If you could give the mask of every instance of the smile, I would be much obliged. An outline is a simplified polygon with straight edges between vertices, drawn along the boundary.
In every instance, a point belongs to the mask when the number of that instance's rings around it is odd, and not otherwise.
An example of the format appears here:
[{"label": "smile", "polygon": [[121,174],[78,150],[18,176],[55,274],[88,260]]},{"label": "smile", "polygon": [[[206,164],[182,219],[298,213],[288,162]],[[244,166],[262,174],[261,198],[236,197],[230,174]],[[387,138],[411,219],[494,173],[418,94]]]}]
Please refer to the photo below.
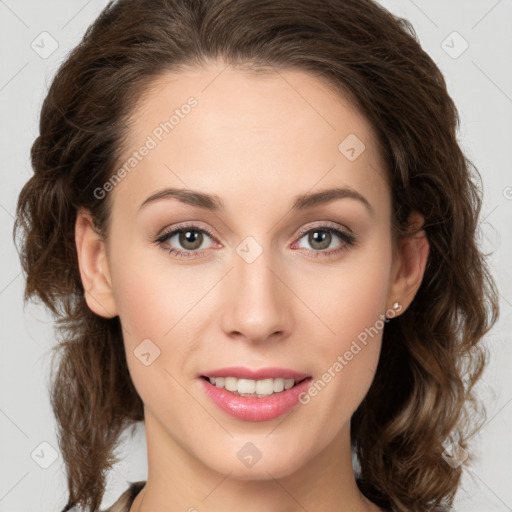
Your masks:
[{"label": "smile", "polygon": [[256,422],[272,420],[292,410],[299,402],[299,395],[307,391],[308,387],[313,379],[309,376],[296,380],[291,378],[287,379],[283,377],[260,379],[246,379],[229,376],[225,377],[213,377],[201,376],[198,380],[206,396],[223,412],[232,417],[245,421],[252,421]]},{"label": "smile", "polygon": [[246,396],[261,397],[270,396],[274,394],[280,393],[295,386],[298,382],[293,379],[286,379],[281,377],[264,379],[263,380],[241,379],[231,377],[208,377],[210,383],[218,388],[222,388],[239,396]]}]

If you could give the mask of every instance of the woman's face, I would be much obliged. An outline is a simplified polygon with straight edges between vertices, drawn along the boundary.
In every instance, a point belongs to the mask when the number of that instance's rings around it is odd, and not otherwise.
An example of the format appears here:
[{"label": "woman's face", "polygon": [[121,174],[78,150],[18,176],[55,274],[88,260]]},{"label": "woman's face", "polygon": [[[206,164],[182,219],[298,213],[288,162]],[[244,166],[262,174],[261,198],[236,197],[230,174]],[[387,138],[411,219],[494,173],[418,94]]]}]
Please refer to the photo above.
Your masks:
[{"label": "woman's face", "polygon": [[[363,117],[318,79],[304,72],[290,70],[261,75],[215,66],[166,75],[134,111],[123,171],[110,193],[112,208],[105,269],[113,300],[102,309],[104,316],[120,315],[130,375],[145,407],[146,424],[171,446],[211,469],[238,479],[282,477],[310,462],[319,453],[349,438],[349,420],[369,389],[376,370],[385,315],[397,299],[393,285],[396,268],[392,255],[391,224],[391,196],[372,130]],[[202,378],[228,366],[253,370],[279,368],[310,377],[299,396],[292,390],[266,398],[265,407],[227,391],[218,392]],[[276,380],[257,385],[259,390],[279,389],[279,375],[286,376],[284,370],[270,371]],[[225,385],[239,385],[234,379],[225,379]],[[223,377],[237,377],[228,370]],[[337,193],[316,194],[335,189]]]}]

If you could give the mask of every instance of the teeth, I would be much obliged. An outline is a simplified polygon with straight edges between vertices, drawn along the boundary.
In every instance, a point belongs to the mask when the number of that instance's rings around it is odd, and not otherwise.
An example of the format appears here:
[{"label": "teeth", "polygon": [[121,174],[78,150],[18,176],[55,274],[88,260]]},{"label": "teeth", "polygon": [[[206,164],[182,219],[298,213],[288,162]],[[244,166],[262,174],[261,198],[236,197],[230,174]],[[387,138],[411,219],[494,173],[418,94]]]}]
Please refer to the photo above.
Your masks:
[{"label": "teeth", "polygon": [[209,377],[208,379],[210,383],[216,386],[241,395],[242,396],[267,396],[287,390],[294,386],[296,380],[292,379],[277,378],[275,379],[270,378],[257,381],[249,379],[238,379],[234,377]]}]

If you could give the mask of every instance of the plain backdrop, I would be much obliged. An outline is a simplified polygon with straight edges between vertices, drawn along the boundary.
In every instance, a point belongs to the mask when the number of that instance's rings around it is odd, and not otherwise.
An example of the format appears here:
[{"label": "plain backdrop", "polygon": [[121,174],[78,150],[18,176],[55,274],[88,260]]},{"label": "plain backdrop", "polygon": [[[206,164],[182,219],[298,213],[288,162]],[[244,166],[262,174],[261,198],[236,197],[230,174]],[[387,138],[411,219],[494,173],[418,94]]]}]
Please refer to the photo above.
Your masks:
[{"label": "plain backdrop", "polygon": [[[38,133],[39,110],[49,84],[60,63],[81,38],[85,30],[106,4],[106,0],[0,0],[0,319],[1,350],[0,368],[0,512],[57,512],[63,507],[67,496],[65,474],[56,439],[55,424],[48,398],[48,378],[50,350],[54,342],[51,318],[40,305],[22,303],[24,279],[11,234],[16,201],[20,189],[32,173],[29,157],[30,146]],[[478,391],[488,410],[488,420],[475,439],[472,450],[478,461],[464,473],[462,489],[457,493],[456,512],[512,512],[512,444],[509,437],[512,424],[512,338],[511,334],[512,298],[511,258],[512,182],[511,159],[512,133],[512,0],[383,0],[382,4],[392,12],[411,21],[423,46],[443,72],[461,117],[460,143],[482,175],[484,194],[481,222],[481,245],[490,255],[492,270],[500,288],[501,319],[485,339],[492,358]],[[139,425],[132,440],[126,435],[119,452],[122,460],[111,474],[102,507],[110,506],[132,481],[146,479],[147,471],[144,430]]]}]

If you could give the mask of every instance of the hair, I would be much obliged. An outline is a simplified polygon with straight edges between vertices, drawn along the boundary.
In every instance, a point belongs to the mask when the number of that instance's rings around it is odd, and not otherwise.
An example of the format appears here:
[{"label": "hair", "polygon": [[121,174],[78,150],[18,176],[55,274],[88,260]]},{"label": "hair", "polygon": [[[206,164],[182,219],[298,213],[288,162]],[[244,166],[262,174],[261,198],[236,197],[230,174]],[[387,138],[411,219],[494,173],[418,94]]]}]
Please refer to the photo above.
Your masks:
[{"label": "hair", "polygon": [[118,460],[114,454],[124,428],[144,419],[143,404],[134,387],[127,368],[119,318],[100,318],[87,307],[78,266],[74,232],[78,209],[90,211],[97,229],[107,237],[111,196],[99,201],[93,192],[113,175],[125,147],[132,114],[157,79],[167,73],[218,62],[246,71],[297,69],[313,74],[353,104],[374,129],[384,160],[392,194],[392,240],[417,233],[407,221],[414,210],[426,219],[422,227],[431,246],[421,286],[408,309],[385,325],[378,368],[370,389],[351,419],[352,444],[361,466],[357,481],[362,492],[377,504],[402,512],[452,505],[464,465],[453,468],[442,459],[443,442],[454,438],[464,450],[485,415],[473,389],[487,362],[481,340],[498,318],[497,289],[477,242],[481,201],[480,174],[458,145],[459,116],[440,70],[420,45],[411,23],[394,15],[370,0],[120,0],[109,3],[57,71],[41,109],[39,134],[30,150],[34,173],[19,195],[14,233],[26,275],[25,301],[38,297],[54,315],[59,342],[53,349],[59,364],[52,368],[51,404],[57,421],[59,445],[66,467],[69,496],[64,512],[77,504],[97,511],[104,494],[108,472]]}]

